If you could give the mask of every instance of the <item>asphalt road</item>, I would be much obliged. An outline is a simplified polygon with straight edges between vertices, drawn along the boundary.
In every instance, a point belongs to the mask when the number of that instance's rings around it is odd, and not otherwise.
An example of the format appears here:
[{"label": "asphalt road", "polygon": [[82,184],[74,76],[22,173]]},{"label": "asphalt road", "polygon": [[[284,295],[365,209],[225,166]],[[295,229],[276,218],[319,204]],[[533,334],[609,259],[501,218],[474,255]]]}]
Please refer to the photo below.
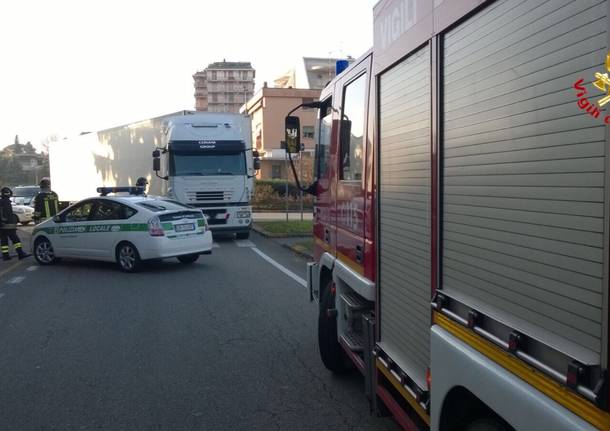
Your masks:
[{"label": "asphalt road", "polygon": [[355,373],[337,378],[325,370],[319,359],[316,336],[316,304],[309,303],[306,289],[256,252],[255,248],[304,279],[304,261],[275,243],[255,235],[252,241],[219,240],[211,256],[204,256],[190,267],[173,260],[149,265],[139,274],[122,274],[112,264],[69,261],[50,267],[38,267],[32,259],[0,265],[0,430],[328,430],[396,430],[396,425],[389,419],[370,415],[361,377]]}]

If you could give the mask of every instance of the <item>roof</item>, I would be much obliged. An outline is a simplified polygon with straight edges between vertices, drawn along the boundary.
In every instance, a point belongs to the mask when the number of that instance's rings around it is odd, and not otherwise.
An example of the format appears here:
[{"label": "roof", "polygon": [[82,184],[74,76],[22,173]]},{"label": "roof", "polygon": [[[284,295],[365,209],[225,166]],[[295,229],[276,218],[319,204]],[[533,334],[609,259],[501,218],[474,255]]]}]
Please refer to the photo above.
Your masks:
[{"label": "roof", "polygon": [[253,69],[253,68],[250,62],[229,62],[224,61],[218,62],[210,63],[206,69]]}]

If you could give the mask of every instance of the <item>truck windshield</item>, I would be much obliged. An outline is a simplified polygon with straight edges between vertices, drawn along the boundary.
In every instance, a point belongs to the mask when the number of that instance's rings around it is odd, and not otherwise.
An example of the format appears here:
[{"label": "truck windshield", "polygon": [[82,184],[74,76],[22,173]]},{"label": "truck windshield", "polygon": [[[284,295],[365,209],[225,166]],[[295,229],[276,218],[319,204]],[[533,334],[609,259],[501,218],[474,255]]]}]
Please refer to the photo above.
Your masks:
[{"label": "truck windshield", "polygon": [[169,172],[170,176],[197,176],[228,175],[245,175],[246,171],[245,156],[243,152],[238,153],[224,154],[182,154],[170,153],[170,161]]},{"label": "truck windshield", "polygon": [[40,190],[41,189],[37,186],[27,187],[18,187],[20,186],[13,188],[13,196],[16,197],[32,197],[36,195]]}]

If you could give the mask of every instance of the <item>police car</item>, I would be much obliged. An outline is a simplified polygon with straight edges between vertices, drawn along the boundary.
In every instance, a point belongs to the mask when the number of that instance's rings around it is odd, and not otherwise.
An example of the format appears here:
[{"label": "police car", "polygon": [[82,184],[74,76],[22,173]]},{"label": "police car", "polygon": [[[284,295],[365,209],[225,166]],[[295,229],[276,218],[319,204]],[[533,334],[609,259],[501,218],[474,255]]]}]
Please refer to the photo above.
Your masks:
[{"label": "police car", "polygon": [[[54,217],[36,226],[32,235],[32,251],[38,263],[42,265],[48,265],[63,257],[116,262],[122,271],[135,273],[142,261],[175,257],[181,262],[187,264],[195,262],[201,254],[211,254],[212,244],[212,234],[201,211],[177,202],[143,195],[138,187],[97,188],[100,196],[83,200],[67,208]],[[120,196],[121,192],[130,194]]]}]

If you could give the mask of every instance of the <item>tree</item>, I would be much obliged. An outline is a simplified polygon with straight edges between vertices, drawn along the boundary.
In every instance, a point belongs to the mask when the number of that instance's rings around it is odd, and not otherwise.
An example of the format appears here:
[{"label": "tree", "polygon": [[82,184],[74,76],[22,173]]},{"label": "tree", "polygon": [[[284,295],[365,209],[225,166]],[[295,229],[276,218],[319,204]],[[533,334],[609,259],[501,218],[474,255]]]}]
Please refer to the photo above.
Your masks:
[{"label": "tree", "polygon": [[33,146],[29,140],[23,147],[23,149],[24,153],[29,154],[34,154],[36,153],[36,149]]}]

